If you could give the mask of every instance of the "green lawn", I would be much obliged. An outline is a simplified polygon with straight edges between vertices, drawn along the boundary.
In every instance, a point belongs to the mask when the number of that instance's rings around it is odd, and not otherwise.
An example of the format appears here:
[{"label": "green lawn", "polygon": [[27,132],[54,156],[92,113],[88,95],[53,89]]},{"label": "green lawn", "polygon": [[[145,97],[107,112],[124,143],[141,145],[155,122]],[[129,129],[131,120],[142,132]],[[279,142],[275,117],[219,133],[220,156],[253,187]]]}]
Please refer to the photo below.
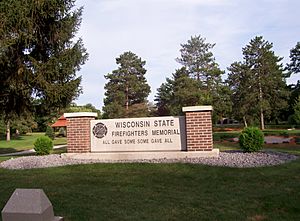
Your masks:
[{"label": "green lawn", "polygon": [[256,220],[300,220],[300,159],[293,162],[279,166],[272,167],[244,169],[215,167],[186,164],[108,164],[78,165],[55,168],[12,171],[0,169],[0,210],[2,209],[12,193],[17,188],[42,188],[50,199],[54,207],[55,214],[64,216],[66,221],[99,220],[147,220],[151,221],[156,220]]},{"label": "green lawn", "polygon": [[[17,137],[19,138],[12,137],[11,141],[9,142],[3,139],[0,140],[0,154],[16,152],[24,150],[32,149],[34,148],[33,144],[36,139],[37,138],[44,135],[44,133],[28,133],[28,134]],[[55,138],[54,143],[54,145],[66,144],[66,138]]]},{"label": "green lawn", "polygon": [[[254,168],[231,168],[186,164],[103,164],[77,165],[53,168],[22,170],[10,170],[0,169],[0,211],[3,208],[13,191],[17,188],[42,188],[50,199],[54,207],[55,214],[64,217],[66,221],[130,220],[181,220],[250,220],[264,221],[269,220],[300,220],[300,159],[280,166]],[[265,149],[289,152],[300,154],[300,145],[273,144],[264,146]],[[238,149],[238,144],[233,142],[215,142],[214,146],[222,151],[230,149]],[[9,157],[0,157],[0,162],[9,159]],[[62,150],[57,150],[57,154],[66,150]]]}]

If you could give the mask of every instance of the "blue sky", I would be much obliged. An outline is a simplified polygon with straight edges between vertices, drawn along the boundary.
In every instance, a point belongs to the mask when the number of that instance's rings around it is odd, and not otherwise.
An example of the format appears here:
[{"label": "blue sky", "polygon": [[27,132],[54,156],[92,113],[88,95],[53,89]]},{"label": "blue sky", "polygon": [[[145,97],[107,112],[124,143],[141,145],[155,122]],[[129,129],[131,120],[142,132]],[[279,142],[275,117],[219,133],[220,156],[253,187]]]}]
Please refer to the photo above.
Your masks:
[{"label": "blue sky", "polygon": [[[206,42],[216,43],[213,52],[217,62],[224,71],[232,62],[242,60],[242,49],[253,38],[258,35],[262,35],[264,39],[273,43],[275,54],[284,58],[283,63],[289,62],[289,52],[300,40],[300,17],[299,13],[300,5],[300,0],[77,0],[77,6],[84,6],[81,26],[77,36],[82,38],[89,55],[89,59],[78,74],[82,76],[83,93],[75,102],[80,105],[91,103],[99,109],[103,104],[105,79],[104,75],[117,68],[115,58],[126,51],[131,51],[146,61],[147,79],[152,91],[148,101],[153,101],[158,87],[180,66],[174,59],[180,56],[180,44],[187,42],[191,36],[200,35],[206,38]],[[287,84],[296,83],[300,78],[300,73],[289,78]]]}]

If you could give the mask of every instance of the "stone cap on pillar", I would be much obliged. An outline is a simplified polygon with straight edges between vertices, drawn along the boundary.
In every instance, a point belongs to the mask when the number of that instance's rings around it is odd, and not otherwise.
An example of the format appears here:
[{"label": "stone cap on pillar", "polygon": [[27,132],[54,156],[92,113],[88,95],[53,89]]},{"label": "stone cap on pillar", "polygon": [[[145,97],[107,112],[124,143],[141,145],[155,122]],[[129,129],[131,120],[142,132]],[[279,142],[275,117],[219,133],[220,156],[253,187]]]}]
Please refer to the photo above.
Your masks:
[{"label": "stone cap on pillar", "polygon": [[208,111],[212,111],[213,109],[213,107],[211,106],[186,106],[188,107],[183,107],[182,110],[184,112],[195,112]]},{"label": "stone cap on pillar", "polygon": [[63,221],[62,217],[54,217],[53,207],[50,201],[42,189],[16,189],[10,198],[5,206],[2,211],[2,221],[19,221],[23,220],[38,221]]},{"label": "stone cap on pillar", "polygon": [[97,113],[91,112],[75,112],[73,113],[64,113],[64,117],[67,118],[71,118],[86,117],[95,117],[95,118],[97,117]]}]

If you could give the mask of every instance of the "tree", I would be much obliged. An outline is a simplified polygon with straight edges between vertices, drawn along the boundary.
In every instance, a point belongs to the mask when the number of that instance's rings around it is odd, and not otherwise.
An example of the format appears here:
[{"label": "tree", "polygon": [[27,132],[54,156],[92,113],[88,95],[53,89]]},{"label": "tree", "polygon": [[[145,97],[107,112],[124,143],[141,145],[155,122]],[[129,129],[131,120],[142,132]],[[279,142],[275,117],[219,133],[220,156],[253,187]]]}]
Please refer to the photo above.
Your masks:
[{"label": "tree", "polygon": [[77,77],[76,73],[84,63],[88,56],[81,40],[72,41],[80,25],[81,20],[82,8],[72,10],[75,4],[75,0],[29,0],[25,1],[19,0],[7,0],[0,2],[0,13],[1,17],[0,34],[0,114],[3,115],[9,131],[11,119],[34,112],[32,103],[34,99],[40,99],[35,104],[44,110],[45,114],[58,111],[58,110],[67,106],[72,100],[78,96],[81,91],[80,87],[81,77]]},{"label": "tree", "polygon": [[190,74],[199,81],[201,80],[203,81],[207,81],[207,70],[212,69],[210,68],[214,66],[214,59],[213,55],[210,51],[215,45],[216,44],[205,43],[206,38],[202,38],[199,34],[199,36],[191,37],[191,39],[185,44],[181,44],[181,50],[180,48],[181,56],[181,57],[176,59],[179,63],[186,67]]},{"label": "tree", "polygon": [[247,125],[246,121],[247,115],[259,119],[261,129],[264,129],[264,124],[265,118],[276,118],[278,115],[280,110],[285,108],[287,104],[286,100],[288,96],[288,93],[286,89],[285,75],[283,71],[282,64],[278,63],[283,59],[274,54],[272,50],[273,45],[260,36],[253,38],[250,42],[243,50],[243,62],[234,62],[229,69],[229,83],[233,91],[233,102],[236,109],[236,113],[238,112],[242,114],[246,126]]},{"label": "tree", "polygon": [[181,57],[176,59],[183,67],[175,72],[172,77],[172,79],[167,78],[166,83],[163,83],[159,89],[156,99],[159,115],[178,115],[182,113],[180,109],[184,106],[193,105],[213,105],[215,110],[221,115],[221,111],[224,115],[224,106],[220,106],[219,100],[223,96],[219,93],[225,92],[221,76],[224,72],[220,70],[211,51],[215,44],[205,43],[206,39],[199,36],[192,37],[186,44],[181,44]]},{"label": "tree", "polygon": [[294,112],[293,116],[293,120],[296,124],[300,125],[300,95],[293,106]]},{"label": "tree", "polygon": [[158,88],[158,92],[155,99],[158,110],[158,115],[162,116],[167,115],[182,115],[182,106],[187,106],[200,105],[204,99],[203,95],[199,89],[199,83],[197,80],[190,78],[187,70],[183,67],[182,69],[176,70],[171,79],[169,78],[166,79],[166,83],[164,83]]},{"label": "tree", "polygon": [[[293,84],[288,86],[288,91],[289,89],[290,95],[288,101],[289,107],[285,110],[283,112],[284,117],[285,115],[285,119],[289,119],[292,120],[294,113],[294,106],[297,102],[297,100],[300,95],[300,79],[299,81],[298,79],[297,84]],[[293,121],[292,123],[294,123]]]},{"label": "tree", "polygon": [[179,63],[183,65],[188,71],[191,77],[195,78],[200,83],[200,88],[203,94],[207,94],[206,95],[209,100],[210,105],[213,99],[212,97],[217,85],[221,82],[221,76],[224,72],[219,69],[218,65],[215,61],[215,59],[211,50],[216,44],[205,43],[206,39],[199,36],[192,37],[186,44],[181,44],[180,53],[181,51],[181,57],[176,59]]},{"label": "tree", "polygon": [[291,63],[287,64],[287,70],[291,71],[289,72],[295,74],[300,73],[300,42],[298,42],[294,48],[290,50],[290,56],[289,56],[291,61],[289,62]]},{"label": "tree", "polygon": [[[104,111],[104,118],[136,117],[141,116],[147,116],[147,98],[150,92],[150,87],[147,83],[145,76],[147,70],[143,66],[147,63],[133,53],[129,51],[124,53],[119,56],[116,60],[117,65],[119,65],[118,69],[111,71],[113,72],[104,76],[108,81],[105,85],[105,95],[103,111]],[[137,109],[133,107],[138,107]]]},{"label": "tree", "polygon": [[221,123],[222,125],[224,117],[230,117],[232,114],[232,106],[233,106],[231,98],[232,92],[227,84],[228,83],[221,83],[217,88],[216,94],[213,97],[213,105],[214,109],[213,114],[213,120],[214,118],[217,122],[219,120]]},{"label": "tree", "polygon": [[[214,113],[214,117],[223,115],[226,107],[220,105],[220,100],[223,95],[219,94],[225,92],[223,83],[221,77],[225,72],[221,70],[216,62],[212,52],[211,51],[216,44],[205,43],[206,39],[199,36],[192,37],[186,44],[181,44],[181,57],[176,59],[177,61],[185,67],[188,72],[190,77],[198,81],[198,89],[201,96],[201,105],[213,105],[215,111]],[[224,96],[222,99],[226,99]]]},{"label": "tree", "polygon": [[254,84],[253,80],[249,71],[246,65],[241,62],[235,62],[228,68],[229,72],[227,81],[229,85],[231,92],[231,98],[233,106],[232,105],[232,110],[234,117],[238,120],[242,120],[247,128],[249,121],[253,123],[253,113],[257,112],[255,111],[256,104],[255,94],[249,93],[249,85]]}]

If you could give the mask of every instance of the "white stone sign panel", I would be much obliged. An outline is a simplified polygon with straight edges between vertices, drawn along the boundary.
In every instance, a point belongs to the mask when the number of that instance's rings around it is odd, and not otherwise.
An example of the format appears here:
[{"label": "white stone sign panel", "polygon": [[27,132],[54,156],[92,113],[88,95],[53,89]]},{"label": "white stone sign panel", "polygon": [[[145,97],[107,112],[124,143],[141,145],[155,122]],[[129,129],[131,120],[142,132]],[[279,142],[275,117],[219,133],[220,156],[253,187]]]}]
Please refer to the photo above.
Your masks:
[{"label": "white stone sign panel", "polygon": [[91,152],[110,152],[133,151],[179,151],[186,150],[185,118],[183,115],[178,117],[161,117],[139,118],[110,119],[106,120],[91,120]]}]

